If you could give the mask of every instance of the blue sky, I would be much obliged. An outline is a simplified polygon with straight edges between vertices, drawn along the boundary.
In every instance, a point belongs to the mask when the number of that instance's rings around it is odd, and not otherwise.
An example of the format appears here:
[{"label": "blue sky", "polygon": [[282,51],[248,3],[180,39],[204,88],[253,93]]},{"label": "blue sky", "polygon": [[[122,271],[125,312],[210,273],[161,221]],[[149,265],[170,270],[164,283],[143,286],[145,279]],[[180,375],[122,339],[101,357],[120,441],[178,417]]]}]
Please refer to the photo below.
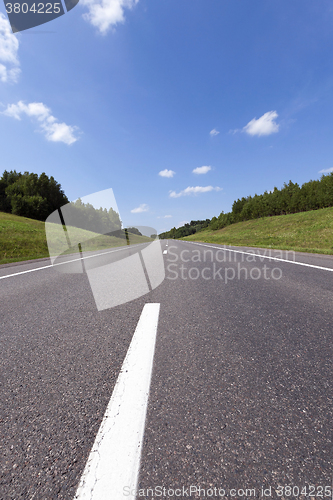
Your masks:
[{"label": "blue sky", "polygon": [[78,6],[65,15],[47,24],[13,35],[10,30],[3,5],[0,6],[0,99],[1,171],[13,169],[53,175],[71,200],[112,187],[124,223],[151,226],[161,232],[186,221],[209,218],[230,210],[234,199],[279,187],[290,180],[301,184],[333,169],[333,7],[329,0],[279,0],[81,0]]}]

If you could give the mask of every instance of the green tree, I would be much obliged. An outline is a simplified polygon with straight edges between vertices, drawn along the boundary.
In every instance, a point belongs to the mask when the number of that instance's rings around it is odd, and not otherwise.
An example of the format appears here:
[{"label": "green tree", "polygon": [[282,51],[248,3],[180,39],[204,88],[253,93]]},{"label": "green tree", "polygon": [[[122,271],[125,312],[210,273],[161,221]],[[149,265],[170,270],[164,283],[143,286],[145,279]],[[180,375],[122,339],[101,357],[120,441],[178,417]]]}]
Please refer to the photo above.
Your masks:
[{"label": "green tree", "polygon": [[14,170],[9,172],[5,170],[0,180],[0,210],[27,217],[44,221],[52,212],[69,202],[60,186],[51,175],[50,179],[44,172],[39,177],[37,174],[26,172],[22,173],[18,173]]}]

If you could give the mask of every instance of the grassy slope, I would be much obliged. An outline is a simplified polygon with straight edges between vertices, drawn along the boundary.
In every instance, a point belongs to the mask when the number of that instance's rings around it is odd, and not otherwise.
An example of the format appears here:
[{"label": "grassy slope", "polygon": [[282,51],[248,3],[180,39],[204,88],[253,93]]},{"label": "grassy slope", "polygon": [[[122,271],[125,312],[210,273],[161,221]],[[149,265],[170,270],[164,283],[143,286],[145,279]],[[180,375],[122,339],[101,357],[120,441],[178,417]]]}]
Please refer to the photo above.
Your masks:
[{"label": "grassy slope", "polygon": [[5,213],[0,212],[0,264],[45,257],[49,256],[46,240],[45,231],[45,226],[44,222],[34,220]]},{"label": "grassy slope", "polygon": [[[282,216],[270,217],[238,223],[217,231],[205,230],[184,239],[195,241],[203,241],[231,245],[286,249],[316,253],[333,254],[333,207],[324,209]],[[34,220],[0,212],[0,264],[45,257],[49,256],[46,240],[44,222]],[[105,239],[98,242],[98,248],[94,245],[91,249],[106,248],[125,244],[116,238],[101,237]],[[149,238],[137,237],[138,241],[132,241],[132,243],[138,243],[142,241],[149,241]]]},{"label": "grassy slope", "polygon": [[[45,227],[45,223],[27,218],[0,212],[0,264],[15,262],[46,257],[49,257],[49,253],[46,240]],[[84,250],[95,250],[121,246],[126,244],[124,239],[100,235],[99,237],[85,243]],[[150,238],[130,235],[130,240],[131,244],[146,242],[151,240]],[[87,231],[80,230],[81,235],[94,237],[96,233],[91,233]],[[65,252],[68,253],[78,252],[77,248]],[[54,227],[59,228],[59,226]]]},{"label": "grassy slope", "polygon": [[193,241],[200,241],[237,246],[244,246],[270,248],[286,250],[291,249],[297,251],[327,254],[333,254],[333,207],[323,209],[287,215],[269,217],[237,223],[216,231],[204,230],[182,239]]}]

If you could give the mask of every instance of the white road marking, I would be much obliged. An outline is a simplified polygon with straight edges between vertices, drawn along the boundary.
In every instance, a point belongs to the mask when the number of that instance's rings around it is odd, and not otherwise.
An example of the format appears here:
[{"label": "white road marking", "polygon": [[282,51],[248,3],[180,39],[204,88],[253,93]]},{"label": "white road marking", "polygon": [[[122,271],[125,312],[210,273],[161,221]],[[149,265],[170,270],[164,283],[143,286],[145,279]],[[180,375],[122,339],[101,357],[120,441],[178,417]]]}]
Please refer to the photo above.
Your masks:
[{"label": "white road marking", "polygon": [[[54,266],[52,265],[48,265],[46,266],[45,266],[28,270],[19,272],[17,273],[12,274],[3,276],[0,277],[0,280],[15,276],[22,274],[23,274],[36,271],[39,270],[49,268]],[[82,260],[80,259],[75,259],[78,260]],[[71,260],[70,262],[72,262]]]},{"label": "white road marking", "polygon": [[265,258],[277,261],[294,264],[317,269],[325,270],[333,272],[333,268],[329,268],[320,266],[313,265],[305,263],[289,260],[279,258],[265,255],[261,254],[255,254],[247,252],[235,250],[227,248],[213,246],[194,242],[186,241],[186,243],[191,243],[197,245],[220,250],[228,251],[241,254],[254,256],[260,258]]},{"label": "white road marking", "polygon": [[[11,274],[10,275],[0,276],[0,280],[15,276],[32,272],[44,269],[66,264],[73,262],[79,261],[82,259],[80,258],[76,259],[72,259],[72,260],[54,264],[49,265],[20,272]],[[83,259],[87,259],[105,255],[111,253],[126,249],[127,247],[128,246],[123,246],[123,247],[113,250],[94,255],[88,256],[83,256]],[[131,248],[133,248],[136,246],[144,245],[146,243],[141,243],[143,244],[132,245]]]},{"label": "white road marking", "polygon": [[167,250],[167,249],[163,251],[163,255],[166,255],[168,251]]},{"label": "white road marking", "polygon": [[75,500],[122,500],[126,498],[134,500],[136,495],[128,494],[124,495],[126,486],[131,492],[136,489],[137,485],[146,414],[150,385],[154,354],[160,304],[156,303],[150,303],[145,305],[120,372],[112,395],[89,457],[75,496]]}]

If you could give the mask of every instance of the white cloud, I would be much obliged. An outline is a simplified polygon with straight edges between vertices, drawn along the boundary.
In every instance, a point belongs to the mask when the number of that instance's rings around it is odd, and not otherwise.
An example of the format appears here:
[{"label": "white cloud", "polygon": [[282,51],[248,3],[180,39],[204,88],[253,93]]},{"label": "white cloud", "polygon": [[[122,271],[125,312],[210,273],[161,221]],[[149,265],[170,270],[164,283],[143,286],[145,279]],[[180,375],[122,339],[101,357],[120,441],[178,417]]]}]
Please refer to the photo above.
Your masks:
[{"label": "white cloud", "polygon": [[18,38],[13,34],[9,23],[4,14],[0,13],[0,80],[5,83],[17,83],[19,75],[21,71],[19,67],[19,61],[17,55],[19,44]]},{"label": "white cloud", "polygon": [[211,166],[201,166],[203,167],[198,167],[193,170],[192,173],[197,174],[205,174],[211,170]]},{"label": "white cloud", "polygon": [[221,132],[217,131],[214,127],[214,129],[210,131],[210,135],[213,136],[215,136],[219,134]]},{"label": "white cloud", "polygon": [[5,115],[16,119],[21,120],[22,115],[26,115],[32,118],[36,118],[40,122],[40,126],[47,140],[54,142],[63,142],[69,145],[77,141],[78,137],[75,137],[74,133],[77,129],[77,127],[68,125],[64,123],[59,123],[55,117],[51,113],[50,109],[42,103],[37,103],[37,102],[26,104],[22,101],[20,101],[16,104],[12,104],[7,106],[6,110],[1,113]]},{"label": "white cloud", "polygon": [[166,215],[164,216],[159,216],[156,218],[172,218],[172,215]]},{"label": "white cloud", "polygon": [[39,121],[43,121],[47,119],[50,114],[50,109],[46,107],[43,103],[30,103],[27,105],[22,101],[20,101],[16,104],[7,105],[7,109],[2,113],[8,116],[20,120],[23,113],[30,117],[36,117]]},{"label": "white cloud", "polygon": [[47,140],[54,142],[63,142],[69,145],[77,141],[77,137],[74,136],[74,133],[77,127],[70,126],[65,123],[60,123],[54,122],[56,123],[43,123],[42,127],[45,133]]},{"label": "white cloud", "polygon": [[83,18],[97,28],[101,34],[105,35],[112,25],[125,22],[124,9],[132,9],[137,4],[139,0],[81,0],[80,4],[88,7],[88,13],[84,14]]},{"label": "white cloud", "polygon": [[323,169],[318,172],[320,173],[328,173],[333,172],[333,167],[330,168],[324,169]]},{"label": "white cloud", "polygon": [[277,111],[271,111],[266,113],[259,118],[258,119],[254,118],[241,130],[252,136],[258,135],[256,136],[269,135],[278,132],[280,126],[274,121],[278,116]]},{"label": "white cloud", "polygon": [[200,193],[204,193],[212,191],[220,191],[223,189],[219,187],[206,186],[206,187],[197,186],[195,187],[188,187],[178,193],[174,191],[170,191],[169,197],[173,198],[177,198],[183,196],[191,195],[193,194],[195,195]]},{"label": "white cloud", "polygon": [[140,206],[131,210],[131,213],[139,213],[146,212],[150,209],[149,208],[147,204],[141,204]]},{"label": "white cloud", "polygon": [[159,175],[162,177],[172,178],[175,174],[175,172],[171,170],[166,169],[161,171],[160,170]]}]

